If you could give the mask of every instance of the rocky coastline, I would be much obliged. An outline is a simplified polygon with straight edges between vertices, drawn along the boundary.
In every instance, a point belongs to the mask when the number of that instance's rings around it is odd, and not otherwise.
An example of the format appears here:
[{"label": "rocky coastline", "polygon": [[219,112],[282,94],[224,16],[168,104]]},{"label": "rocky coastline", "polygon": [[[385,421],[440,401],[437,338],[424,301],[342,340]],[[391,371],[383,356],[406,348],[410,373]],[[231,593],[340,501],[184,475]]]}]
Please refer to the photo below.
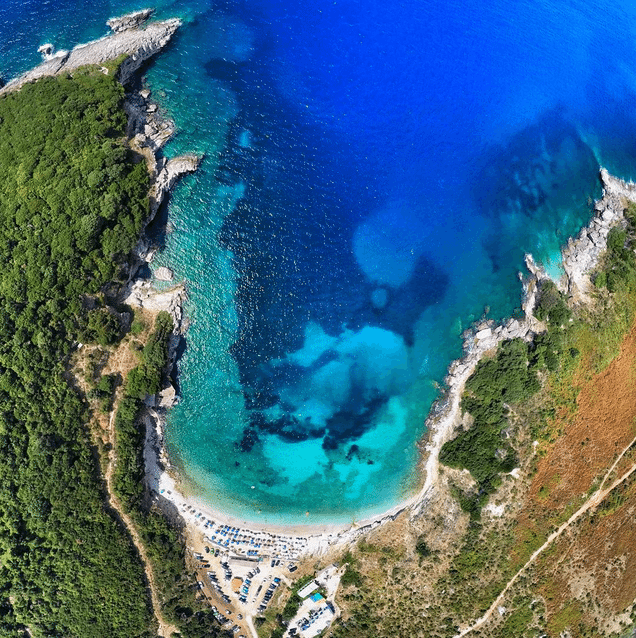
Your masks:
[{"label": "rocky coastline", "polygon": [[601,169],[600,176],[603,187],[603,197],[594,203],[594,219],[574,238],[570,238],[568,242],[562,249],[562,258],[565,274],[557,284],[560,290],[565,293],[575,303],[589,303],[592,286],[590,275],[594,270],[601,254],[605,250],[610,229],[618,224],[625,225],[623,206],[625,200],[636,201],[636,184],[625,182],[609,174],[606,169]]},{"label": "rocky coastline", "polygon": [[[105,74],[109,72],[104,65],[122,57],[117,78],[126,90],[123,106],[128,118],[126,134],[131,148],[144,157],[150,174],[149,213],[132,257],[127,284],[119,294],[120,302],[154,312],[167,311],[173,319],[174,329],[169,346],[169,374],[175,364],[177,351],[185,326],[183,319],[183,304],[187,296],[185,284],[179,283],[166,290],[156,290],[151,279],[139,277],[141,266],[151,263],[155,250],[146,233],[147,228],[179,179],[184,175],[196,171],[203,157],[191,154],[168,159],[163,155],[163,148],[175,132],[175,123],[159,114],[159,106],[150,99],[152,93],[146,88],[138,89],[138,77],[142,66],[166,46],[181,24],[179,19],[151,22],[152,8],[107,20],[111,33],[102,38],[76,47],[71,51],[55,52],[52,43],[39,47],[44,59],[41,64],[9,82],[0,89],[0,95],[18,90],[26,84],[44,77],[67,73],[87,65],[98,65]],[[148,467],[154,464],[148,457],[149,452],[167,462],[163,445],[163,422],[166,410],[178,401],[176,389],[170,382],[156,397],[151,397],[146,401],[148,409],[144,417],[147,427],[145,455]],[[157,270],[155,279],[159,281],[172,281],[173,273],[165,267]]]},{"label": "rocky coastline", "polygon": [[101,65],[105,74],[109,71],[102,65],[124,56],[119,72],[119,80],[124,85],[130,82],[143,64],[165,47],[181,24],[180,20],[175,18],[163,21],[147,22],[153,11],[148,9],[142,11],[109,20],[108,24],[113,33],[100,39],[84,44],[79,45],[70,51],[54,52],[53,45],[49,44],[39,47],[45,60],[39,65],[7,83],[0,91],[0,95],[19,89],[25,84],[46,76],[52,76],[72,71],[86,65]]},{"label": "rocky coastline", "polygon": [[[451,364],[444,382],[446,392],[433,406],[427,421],[428,440],[423,447],[425,482],[411,506],[413,516],[420,514],[430,497],[438,478],[439,454],[444,443],[452,438],[462,422],[460,403],[465,384],[483,356],[493,352],[500,343],[508,339],[521,338],[530,342],[535,335],[545,330],[544,324],[535,318],[536,295],[540,281],[550,279],[542,267],[528,254],[525,259],[528,275],[524,277],[520,274],[523,285],[522,307],[524,314],[523,319],[508,319],[505,323],[498,325],[492,320],[478,322],[475,326],[464,333],[464,356]],[[608,234],[612,227],[626,225],[624,214],[627,201],[636,202],[636,184],[625,182],[609,174],[603,167],[599,175],[603,189],[603,195],[594,205],[592,218],[587,226],[583,227],[575,238],[570,238],[561,251],[564,274],[555,284],[567,297],[570,303],[582,305],[592,303],[591,292],[593,288],[591,278],[607,245]]]},{"label": "rocky coastline", "polygon": [[[117,80],[126,88],[124,107],[128,120],[126,133],[131,148],[145,158],[150,176],[150,209],[139,241],[133,252],[133,261],[130,267],[127,285],[121,294],[121,299],[130,305],[156,311],[165,310],[172,315],[176,336],[184,329],[182,305],[186,297],[185,285],[179,284],[166,291],[154,291],[150,281],[138,277],[140,267],[152,260],[154,249],[145,232],[174,186],[181,177],[198,169],[202,157],[190,154],[168,159],[163,154],[162,149],[175,132],[174,122],[161,116],[158,105],[150,100],[151,92],[148,88],[136,89],[135,85],[143,65],[165,48],[182,23],[178,18],[159,21],[149,21],[154,12],[153,8],[142,10],[107,20],[111,33],[97,40],[78,45],[70,51],[55,52],[53,44],[48,43],[38,48],[44,59],[41,64],[5,84],[0,90],[0,95],[19,90],[22,86],[43,77],[63,74],[88,65],[103,65],[121,58]],[[173,276],[169,269],[163,268],[156,279],[170,282]],[[102,72],[109,73],[108,69],[102,66]]]},{"label": "rocky coastline", "polygon": [[[539,281],[548,277],[528,254],[526,262],[528,274],[522,277],[524,318],[511,318],[498,326],[493,320],[480,321],[464,333],[464,356],[451,364],[444,383],[446,391],[433,406],[427,421],[427,440],[422,442],[422,474],[425,480],[417,494],[381,515],[326,533],[306,531],[307,553],[320,554],[335,545],[352,543],[360,537],[407,510],[412,518],[421,513],[433,495],[439,474],[439,453],[444,443],[452,437],[462,422],[460,400],[466,382],[483,356],[493,352],[503,340],[519,338],[529,341],[546,327],[533,315]],[[153,11],[146,10],[107,21],[113,34],[66,52],[55,54],[49,44],[43,52],[46,59],[42,64],[5,85],[0,94],[19,89],[23,85],[40,77],[66,72],[87,64],[103,64],[122,55],[127,56],[122,64],[120,80],[124,85],[129,84],[144,63],[166,46],[181,23],[178,19],[148,23]],[[624,201],[636,201],[636,185],[623,182],[602,169],[600,175],[604,195],[594,204],[594,215],[589,224],[562,248],[564,275],[556,284],[574,304],[590,303],[592,286],[590,278],[606,246],[609,229],[624,222]],[[149,224],[180,177],[197,170],[202,158],[191,154],[167,160],[161,150],[174,133],[174,123],[161,117],[148,89],[128,90],[124,107],[128,117],[128,137],[132,148],[145,157],[151,177]],[[140,266],[150,262],[155,252],[144,232],[136,248],[128,282],[121,299],[129,305],[157,312],[163,310],[171,314],[176,328],[170,346],[170,369],[174,365],[178,343],[186,327],[182,306],[188,295],[182,282],[164,290],[155,290],[151,280],[137,277]],[[149,399],[145,420],[147,427],[145,453],[148,485],[158,486],[170,465],[162,438],[166,411],[178,401],[175,387],[169,385],[156,396]],[[172,281],[173,273],[165,267],[156,270],[155,281]],[[264,526],[252,525],[256,530]]]}]

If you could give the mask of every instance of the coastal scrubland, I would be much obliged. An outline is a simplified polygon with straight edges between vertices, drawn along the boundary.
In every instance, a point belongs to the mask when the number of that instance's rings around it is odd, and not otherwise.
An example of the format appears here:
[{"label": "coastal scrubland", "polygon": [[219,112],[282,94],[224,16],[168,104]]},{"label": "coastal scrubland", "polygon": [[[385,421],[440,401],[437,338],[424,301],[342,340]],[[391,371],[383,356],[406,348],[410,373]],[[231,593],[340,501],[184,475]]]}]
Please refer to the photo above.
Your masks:
[{"label": "coastal scrubland", "polygon": [[[150,337],[118,302],[118,290],[130,273],[131,255],[148,214],[150,178],[144,159],[130,150],[125,134],[124,89],[117,80],[118,61],[104,67],[86,67],[65,75],[42,78],[0,98],[0,256],[3,274],[0,281],[0,627],[2,636],[149,637],[158,635],[145,570],[131,534],[109,502],[103,471],[108,444],[99,443],[94,431],[101,418],[117,410],[115,492],[132,518],[154,569],[155,587],[166,615],[183,636],[217,635],[202,605],[197,602],[185,565],[181,535],[144,499],[141,449],[140,398],[157,390],[166,363],[170,316],[159,315]],[[118,371],[103,373],[109,356],[120,346],[127,332],[143,339],[125,383]],[[84,347],[87,372],[81,384],[77,382],[72,365]]]},{"label": "coastal scrubland", "polygon": [[529,343],[518,340],[503,342],[492,355],[481,361],[466,386],[462,402],[463,426],[441,451],[440,487],[418,517],[410,518],[406,513],[371,534],[340,559],[349,564],[337,602],[344,612],[329,634],[337,637],[394,636],[448,637],[456,635],[486,612],[515,575],[521,572],[487,620],[468,635],[493,637],[552,636],[621,636],[636,618],[635,538],[636,484],[633,474],[607,493],[597,506],[586,509],[526,567],[529,557],[546,542],[547,537],[591,499],[632,468],[636,460],[636,205],[625,203],[625,226],[610,231],[607,249],[593,278],[595,287],[591,304],[573,304],[548,280],[541,281],[535,313],[546,329]]}]

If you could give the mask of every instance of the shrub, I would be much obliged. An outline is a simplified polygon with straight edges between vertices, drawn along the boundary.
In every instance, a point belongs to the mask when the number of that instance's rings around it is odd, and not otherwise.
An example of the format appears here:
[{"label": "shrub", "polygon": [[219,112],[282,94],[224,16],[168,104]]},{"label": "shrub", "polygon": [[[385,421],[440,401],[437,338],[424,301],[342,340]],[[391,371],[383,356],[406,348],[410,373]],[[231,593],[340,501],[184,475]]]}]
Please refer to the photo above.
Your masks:
[{"label": "shrub", "polygon": [[507,403],[515,403],[528,398],[540,388],[534,368],[529,363],[529,347],[522,339],[504,341],[500,346],[495,357],[480,362],[466,384],[466,390],[461,402],[462,409],[470,413],[474,420],[472,427],[444,445],[440,453],[440,461],[448,466],[468,469],[479,486],[479,493],[472,502],[461,506],[475,518],[484,500],[483,495],[491,493],[500,483],[499,473],[513,470],[516,463],[516,454],[509,444],[501,439],[501,431],[507,422]]},{"label": "shrub", "polygon": [[547,320],[551,326],[559,326],[563,325],[569,320],[571,313],[567,305],[563,295],[552,281],[542,281],[539,292],[538,301],[534,313],[537,319],[541,321]]}]

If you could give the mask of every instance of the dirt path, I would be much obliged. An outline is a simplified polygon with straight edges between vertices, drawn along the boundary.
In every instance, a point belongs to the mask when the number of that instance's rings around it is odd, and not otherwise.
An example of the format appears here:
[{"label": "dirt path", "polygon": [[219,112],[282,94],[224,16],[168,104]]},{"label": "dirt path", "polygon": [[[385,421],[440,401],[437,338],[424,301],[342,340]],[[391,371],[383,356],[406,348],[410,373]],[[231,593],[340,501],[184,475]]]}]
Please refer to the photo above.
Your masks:
[{"label": "dirt path", "polygon": [[630,450],[630,448],[636,444],[636,436],[623,450],[606,473],[597,491],[601,491],[604,485],[625,454]]},{"label": "dirt path", "polygon": [[454,638],[461,638],[484,625],[503,601],[508,592],[522,574],[552,542],[562,534],[573,523],[585,513],[599,505],[607,496],[612,491],[636,471],[636,463],[606,489],[601,489],[604,484],[623,456],[636,440],[636,438],[624,449],[605,475],[598,490],[565,522],[556,530],[550,534],[545,543],[532,554],[529,559],[512,578],[482,617],[458,633]]},{"label": "dirt path", "polygon": [[[145,547],[132,520],[124,511],[113,490],[113,473],[116,460],[115,455],[115,434],[114,421],[116,408],[114,408],[110,416],[108,431],[111,448],[108,454],[107,465],[105,475],[109,504],[115,510],[121,521],[126,527],[138,552],[143,565],[151,597],[153,611],[158,623],[158,635],[163,638],[169,638],[174,633],[178,632],[177,627],[166,622],[163,616],[157,593],[152,566],[145,551]],[[114,402],[115,407],[118,403],[118,396]]]},{"label": "dirt path", "polygon": [[252,636],[252,638],[258,638],[258,634],[255,627],[253,623],[253,620],[251,616],[246,616],[245,620],[250,632]]}]

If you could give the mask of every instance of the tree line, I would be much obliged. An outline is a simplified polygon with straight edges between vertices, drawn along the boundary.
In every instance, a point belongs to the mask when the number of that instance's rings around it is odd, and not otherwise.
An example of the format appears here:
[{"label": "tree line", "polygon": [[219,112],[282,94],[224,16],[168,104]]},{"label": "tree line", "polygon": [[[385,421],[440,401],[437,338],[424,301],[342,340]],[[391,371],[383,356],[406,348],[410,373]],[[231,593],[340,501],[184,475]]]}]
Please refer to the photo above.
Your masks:
[{"label": "tree line", "polygon": [[[0,98],[0,381],[0,635],[8,637],[149,638],[157,634],[141,563],[128,534],[108,509],[96,451],[90,438],[88,405],[71,384],[69,357],[78,342],[117,343],[123,328],[104,302],[104,293],[127,277],[131,250],[136,243],[149,208],[149,177],[144,160],[129,149],[125,136],[124,91],[116,79],[117,64],[112,63],[107,74],[90,67],[74,71],[72,76],[46,77]],[[141,510],[138,407],[142,394],[155,392],[165,360],[168,320],[162,316],[152,341],[145,347],[143,370],[127,382],[127,395],[117,419],[131,422],[137,430],[129,442],[121,438],[119,454],[130,456],[129,479],[117,477],[128,506],[137,509],[150,556],[166,563],[159,577],[174,615],[188,617],[189,635],[204,635],[200,625],[208,624],[208,635],[216,635],[204,616],[192,612],[194,593],[186,586],[183,542],[160,514]],[[112,395],[112,379],[106,379],[94,390],[107,399]]]}]

